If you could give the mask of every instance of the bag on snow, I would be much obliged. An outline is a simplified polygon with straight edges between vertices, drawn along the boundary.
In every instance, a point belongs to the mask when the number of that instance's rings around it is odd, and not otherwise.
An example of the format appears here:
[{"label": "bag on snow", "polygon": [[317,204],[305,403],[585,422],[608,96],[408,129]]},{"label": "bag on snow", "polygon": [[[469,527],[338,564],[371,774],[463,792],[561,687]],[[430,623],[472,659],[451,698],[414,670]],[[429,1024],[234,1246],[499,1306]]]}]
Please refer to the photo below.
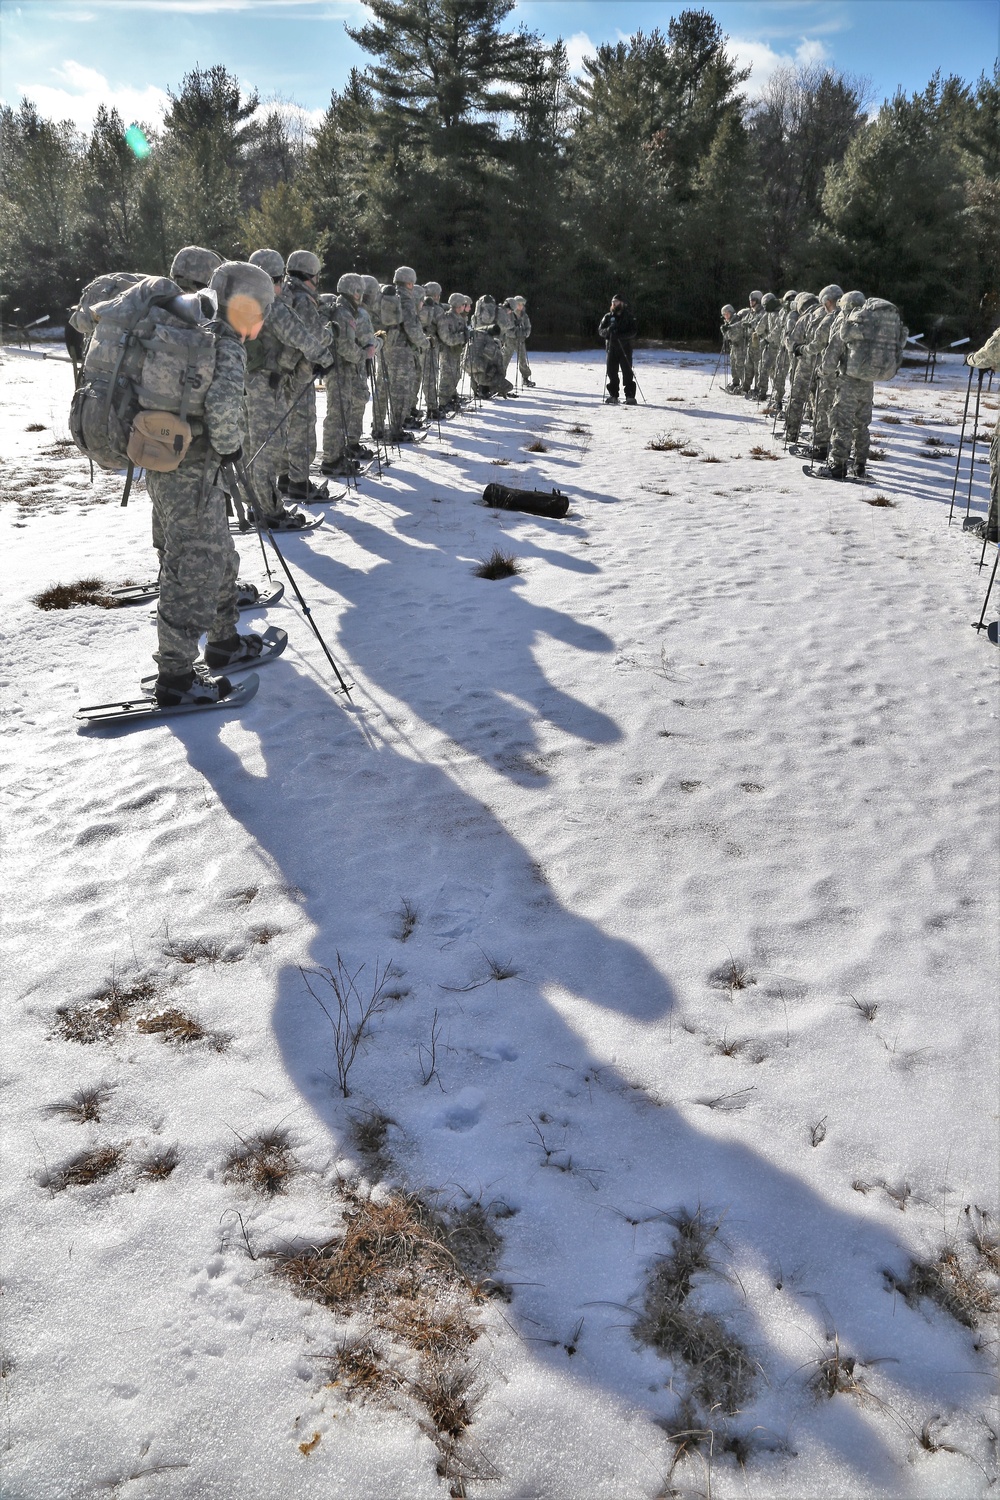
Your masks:
[{"label": "bag on snow", "polygon": [[846,375],[867,380],[891,380],[900,368],[908,333],[894,304],[882,298],[869,298],[862,306],[848,316],[844,329],[843,338],[848,347]]},{"label": "bag on snow", "polygon": [[144,277],[111,300],[92,305],[95,327],[86,355],[80,384],[74,395],[70,413],[70,432],[77,447],[102,469],[119,470],[128,463],[130,484],[132,466],[141,466],[157,472],[172,472],[182,461],[195,434],[189,420],[203,416],[205,396],[215,369],[215,338],[206,320],[206,293],[185,296],[175,281],[160,277]]},{"label": "bag on snow", "polygon": [[522,490],[491,482],[483,491],[483,502],[492,508],[514,510],[548,518],[563,519],[569,510],[569,498],[564,494],[554,489],[550,492]]}]

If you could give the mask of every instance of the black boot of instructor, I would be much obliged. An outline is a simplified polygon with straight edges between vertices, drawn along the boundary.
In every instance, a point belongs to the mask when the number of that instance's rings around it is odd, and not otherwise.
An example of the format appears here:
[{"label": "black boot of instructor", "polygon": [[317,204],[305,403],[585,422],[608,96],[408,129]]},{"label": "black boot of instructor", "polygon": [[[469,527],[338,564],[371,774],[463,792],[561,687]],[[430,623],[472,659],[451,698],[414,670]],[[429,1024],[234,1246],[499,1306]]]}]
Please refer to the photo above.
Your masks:
[{"label": "black boot of instructor", "polygon": [[612,299],[609,312],[602,318],[598,331],[598,336],[605,340],[607,351],[606,374],[607,404],[618,404],[620,388],[624,386],[625,404],[636,405],[636,385],[633,369],[633,342],[637,329],[635,317],[625,300],[616,294]]}]

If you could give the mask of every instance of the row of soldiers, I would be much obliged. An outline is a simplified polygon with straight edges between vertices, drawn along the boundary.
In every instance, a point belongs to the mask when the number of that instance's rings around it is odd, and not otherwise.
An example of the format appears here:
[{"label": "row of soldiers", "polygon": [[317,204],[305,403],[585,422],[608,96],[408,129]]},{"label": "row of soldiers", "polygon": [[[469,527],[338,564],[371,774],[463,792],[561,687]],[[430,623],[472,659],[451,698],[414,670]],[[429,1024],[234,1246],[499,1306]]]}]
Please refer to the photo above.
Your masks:
[{"label": "row of soldiers", "polygon": [[[839,480],[847,477],[850,463],[856,476],[865,476],[869,452],[874,382],[862,353],[851,349],[857,324],[851,315],[870,304],[861,291],[844,291],[838,284],[829,284],[818,293],[787,291],[780,299],[771,292],[751,291],[748,306],[738,311],[729,303],[722,308],[722,336],[731,367],[730,392],[760,403],[770,400],[765,414],[784,417],[786,443],[797,446],[804,419],[812,420],[812,439],[805,456],[826,463],[821,475]],[[892,304],[871,298],[880,313],[878,327],[890,344],[889,363],[898,367],[908,334]]]}]

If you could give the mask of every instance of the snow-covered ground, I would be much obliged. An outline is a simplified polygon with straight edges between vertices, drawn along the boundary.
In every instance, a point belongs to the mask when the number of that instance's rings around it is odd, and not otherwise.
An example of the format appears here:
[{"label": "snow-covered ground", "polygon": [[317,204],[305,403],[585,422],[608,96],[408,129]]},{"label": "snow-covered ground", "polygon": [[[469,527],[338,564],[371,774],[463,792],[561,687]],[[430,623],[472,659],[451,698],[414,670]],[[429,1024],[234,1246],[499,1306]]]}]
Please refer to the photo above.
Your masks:
[{"label": "snow-covered ground", "polygon": [[[648,406],[604,408],[596,356],[536,356],[537,390],[453,422],[335,507],[311,536],[281,539],[292,569],[354,691],[347,703],[293,600],[267,612],[292,638],[248,708],[97,735],[78,730],[74,709],[135,691],[155,641],[148,606],[41,612],[31,598],[52,583],[140,580],[153,572],[146,495],[118,507],[119,480],[90,473],[66,439],[69,365],[11,354],[3,360],[5,978],[3,1050],[3,1494],[15,1500],[117,1495],[155,1500],[419,1500],[461,1493],[504,1500],[639,1500],[670,1494],[728,1497],[971,1497],[991,1493],[997,1454],[995,1275],[989,1264],[997,1203],[996,650],[975,630],[992,557],[948,518],[954,464],[934,454],[958,438],[966,373],[957,363],[929,386],[908,371],[877,392],[871,486],[811,482],[751,406],[708,385],[715,361],[656,351],[637,364]],[[479,1337],[458,1356],[472,1416],[441,1479],[442,1440],[419,1397],[419,1360],[389,1340],[370,1306],[351,1315],[294,1294],[276,1256],[333,1240],[366,1196],[385,1205],[395,1190],[457,1214],[475,1202],[501,1296],[469,1303]],[[684,1213],[717,1230],[681,1311],[695,1328],[721,1330],[752,1371],[738,1411],[712,1410],[713,1364],[659,1353],[634,1336],[656,1274],[675,1267]],[[331,1025],[300,972],[337,966],[338,956],[366,995],[387,965],[386,1000],[339,1092]],[[564,487],[573,503],[561,523],[477,506],[490,480]],[[390,1372],[372,1399],[331,1375],[348,1339],[370,1333]],[[270,1196],[243,1181],[232,1152],[276,1127],[287,1177]],[[173,1009],[210,1033],[185,1044],[141,1028]],[[497,545],[519,558],[520,577],[486,582],[472,570]],[[71,1039],[110,991],[126,1002],[91,1043]],[[948,1285],[975,1310],[964,1322],[918,1291]],[[100,1171],[81,1184],[67,1166],[108,1146]],[[239,541],[247,579],[264,577],[256,539]],[[978,466],[973,510],[984,512],[989,470]]]}]

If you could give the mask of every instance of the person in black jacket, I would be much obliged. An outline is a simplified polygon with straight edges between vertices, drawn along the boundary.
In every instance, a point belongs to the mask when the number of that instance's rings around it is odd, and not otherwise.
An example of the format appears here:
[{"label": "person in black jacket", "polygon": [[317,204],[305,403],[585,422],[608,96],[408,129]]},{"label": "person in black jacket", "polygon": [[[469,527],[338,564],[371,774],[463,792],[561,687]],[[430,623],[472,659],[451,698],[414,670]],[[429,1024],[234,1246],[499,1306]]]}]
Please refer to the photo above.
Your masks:
[{"label": "person in black jacket", "polygon": [[627,303],[617,294],[612,299],[609,312],[603,317],[598,330],[599,337],[605,339],[607,348],[606,381],[608,393],[605,404],[618,404],[620,376],[624,388],[626,405],[636,405],[636,384],[633,371],[633,340],[637,331],[636,320]]}]

